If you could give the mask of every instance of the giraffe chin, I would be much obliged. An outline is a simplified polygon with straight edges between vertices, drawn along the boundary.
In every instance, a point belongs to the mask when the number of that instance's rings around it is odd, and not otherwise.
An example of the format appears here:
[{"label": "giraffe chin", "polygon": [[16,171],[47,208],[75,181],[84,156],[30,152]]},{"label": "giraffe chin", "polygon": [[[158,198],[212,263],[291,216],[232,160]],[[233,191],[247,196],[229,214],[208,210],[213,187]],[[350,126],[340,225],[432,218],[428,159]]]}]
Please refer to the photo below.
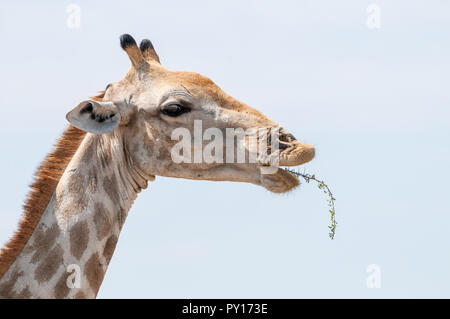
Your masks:
[{"label": "giraffe chin", "polygon": [[[300,184],[299,180],[295,175],[284,169],[279,167],[273,167],[269,171],[265,165],[260,166],[261,176],[261,185],[273,193],[286,193],[296,188]],[[298,166],[306,163],[312,160],[315,155],[315,150],[313,146],[309,144],[300,142],[296,141],[291,142],[288,148],[280,154],[280,166]]]},{"label": "giraffe chin", "polygon": [[278,170],[273,174],[269,174],[261,173],[261,185],[271,192],[274,193],[285,193],[290,191],[296,188],[300,184],[299,180],[296,176],[281,168],[275,168]]}]

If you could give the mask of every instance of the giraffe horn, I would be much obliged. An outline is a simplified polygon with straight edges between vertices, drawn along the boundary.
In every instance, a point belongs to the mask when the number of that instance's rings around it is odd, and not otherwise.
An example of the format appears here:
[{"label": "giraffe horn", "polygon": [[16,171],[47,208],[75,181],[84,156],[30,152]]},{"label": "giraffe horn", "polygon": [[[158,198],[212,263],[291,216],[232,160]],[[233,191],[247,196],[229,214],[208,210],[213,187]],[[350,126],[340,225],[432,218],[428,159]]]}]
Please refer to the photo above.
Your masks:
[{"label": "giraffe horn", "polygon": [[120,43],[122,48],[128,55],[133,65],[136,69],[138,69],[142,66],[147,64],[141,51],[138,47],[135,40],[134,39],[131,35],[127,34],[123,34],[120,38]]},{"label": "giraffe horn", "polygon": [[147,39],[143,39],[140,44],[140,49],[144,57],[147,61],[155,61],[159,63],[160,63],[160,60],[158,55],[155,50],[151,41]]}]

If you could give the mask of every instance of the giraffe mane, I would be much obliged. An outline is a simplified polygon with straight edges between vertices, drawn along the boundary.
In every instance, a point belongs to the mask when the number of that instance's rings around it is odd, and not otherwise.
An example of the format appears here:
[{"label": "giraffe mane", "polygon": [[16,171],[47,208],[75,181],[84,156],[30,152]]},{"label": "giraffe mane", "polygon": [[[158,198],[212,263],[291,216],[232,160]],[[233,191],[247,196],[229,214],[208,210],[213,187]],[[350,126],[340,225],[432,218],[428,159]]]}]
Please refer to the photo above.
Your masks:
[{"label": "giraffe mane", "polygon": [[92,97],[90,98],[96,101],[102,101],[104,97],[105,93],[105,91],[100,91],[99,90],[98,95]]},{"label": "giraffe mane", "polygon": [[[23,212],[16,231],[11,238],[0,251],[0,278],[3,276],[20,253],[27,243],[46,208],[60,180],[70,161],[79,147],[86,134],[87,133],[71,125],[70,124],[57,141],[52,151],[46,157],[38,168],[23,207]],[[98,95],[91,98],[95,100],[102,100],[104,93],[103,91]]]}]

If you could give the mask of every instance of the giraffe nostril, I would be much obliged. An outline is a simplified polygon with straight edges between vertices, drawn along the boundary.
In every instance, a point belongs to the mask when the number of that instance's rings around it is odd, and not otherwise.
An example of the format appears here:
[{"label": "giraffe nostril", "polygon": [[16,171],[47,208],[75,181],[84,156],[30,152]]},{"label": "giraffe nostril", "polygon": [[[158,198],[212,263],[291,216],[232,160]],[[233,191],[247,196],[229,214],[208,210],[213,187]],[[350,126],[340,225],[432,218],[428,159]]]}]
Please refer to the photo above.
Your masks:
[{"label": "giraffe nostril", "polygon": [[296,140],[295,136],[291,135],[293,134],[288,133],[287,136],[287,137],[291,142],[295,140]]},{"label": "giraffe nostril", "polygon": [[279,144],[279,148],[280,150],[284,150],[288,148],[289,146],[290,145],[282,142],[280,143]]},{"label": "giraffe nostril", "polygon": [[292,134],[287,132],[283,130],[281,130],[279,135],[279,139],[281,142],[290,143],[294,141],[296,141],[296,139]]}]

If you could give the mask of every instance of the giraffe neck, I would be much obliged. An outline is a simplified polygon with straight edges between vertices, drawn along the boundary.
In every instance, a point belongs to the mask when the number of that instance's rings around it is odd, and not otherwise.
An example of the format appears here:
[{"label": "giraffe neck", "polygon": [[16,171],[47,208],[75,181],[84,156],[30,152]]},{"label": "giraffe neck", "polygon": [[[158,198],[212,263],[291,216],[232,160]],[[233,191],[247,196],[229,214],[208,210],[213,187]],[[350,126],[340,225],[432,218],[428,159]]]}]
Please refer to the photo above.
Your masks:
[{"label": "giraffe neck", "polygon": [[112,132],[106,135],[97,135],[87,134],[62,176],[46,208],[26,245],[8,269],[0,279],[0,297],[45,298],[94,298],[97,294],[112,256],[121,230],[129,210],[139,191],[147,186],[147,181],[134,168],[130,167],[123,141],[119,133]]}]

